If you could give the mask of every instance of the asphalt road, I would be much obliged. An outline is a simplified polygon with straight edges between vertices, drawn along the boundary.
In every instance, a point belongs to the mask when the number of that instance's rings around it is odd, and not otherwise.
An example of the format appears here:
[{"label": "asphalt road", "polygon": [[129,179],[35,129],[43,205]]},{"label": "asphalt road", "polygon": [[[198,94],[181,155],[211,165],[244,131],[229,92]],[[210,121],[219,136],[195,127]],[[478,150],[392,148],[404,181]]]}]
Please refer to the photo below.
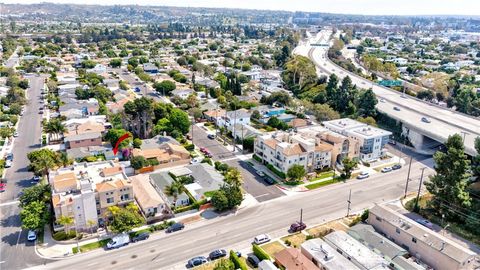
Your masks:
[{"label": "asphalt road", "polygon": [[245,191],[253,196],[259,202],[270,200],[285,195],[280,189],[273,185],[269,185],[260,177],[256,174],[254,169],[246,162],[233,153],[217,141],[212,139],[207,138],[207,132],[201,127],[194,125],[193,128],[193,142],[198,147],[205,147],[212,155],[214,160],[219,160],[231,166],[238,168],[243,178],[244,183],[243,187]]},{"label": "asphalt road", "polygon": [[26,241],[26,231],[22,230],[19,215],[19,209],[17,201],[20,192],[24,188],[34,185],[31,181],[33,174],[27,170],[28,163],[27,153],[39,147],[41,135],[41,115],[38,114],[40,105],[39,100],[41,90],[43,87],[43,77],[32,76],[28,78],[30,83],[30,87],[27,91],[28,101],[24,115],[20,118],[18,129],[19,136],[15,140],[13,150],[14,159],[12,167],[7,169],[5,178],[8,182],[6,191],[0,195],[1,226],[0,257],[0,269],[21,269],[45,262],[35,254],[33,243]]},{"label": "asphalt road", "polygon": [[[443,143],[449,135],[465,133],[465,142],[466,152],[470,154],[475,153],[474,144],[475,137],[480,136],[480,121],[477,117],[472,117],[438,106],[417,99],[374,83],[364,78],[358,76],[336,65],[325,56],[329,47],[321,47],[311,46],[308,41],[295,48],[295,53],[309,57],[315,64],[320,69],[327,75],[334,73],[341,79],[348,75],[352,79],[352,83],[363,88],[372,88],[375,94],[381,101],[376,105],[380,111],[386,113],[393,118],[401,121],[405,126],[410,127],[435,140]],[[326,30],[320,32],[314,37],[310,39],[310,42],[323,43],[330,43],[330,31]],[[426,123],[422,121],[422,117],[427,117],[432,122]],[[398,110],[394,109],[396,106]]]},{"label": "asphalt road", "polygon": [[[364,180],[355,180],[324,187],[317,190],[279,198],[239,210],[238,212],[199,222],[186,226],[185,230],[168,235],[160,233],[141,243],[131,245],[112,251],[97,250],[87,253],[76,255],[70,259],[52,262],[44,266],[38,266],[33,269],[71,269],[72,265],[76,269],[173,269],[174,265],[184,262],[195,256],[208,254],[211,250],[218,248],[228,249],[242,245],[247,248],[254,236],[263,233],[269,233],[276,236],[287,233],[288,225],[297,219],[299,209],[303,207],[304,219],[307,225],[318,224],[328,220],[344,216],[346,212],[348,194],[352,189],[352,212],[359,212],[368,207],[372,207],[376,203],[382,203],[396,199],[404,193],[404,184],[407,170],[403,168],[387,174],[378,174]],[[412,165],[410,191],[416,191],[421,168],[427,163],[432,163],[432,159],[422,162],[416,162]],[[429,168],[425,173],[429,175],[433,170]]]}]

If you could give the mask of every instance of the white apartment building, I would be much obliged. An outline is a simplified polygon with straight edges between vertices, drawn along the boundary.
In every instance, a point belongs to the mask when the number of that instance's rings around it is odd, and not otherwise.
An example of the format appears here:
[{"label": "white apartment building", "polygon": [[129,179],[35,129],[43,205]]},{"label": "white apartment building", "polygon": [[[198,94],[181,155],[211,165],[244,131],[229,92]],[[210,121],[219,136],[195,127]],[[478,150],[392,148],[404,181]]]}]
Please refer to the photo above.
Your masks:
[{"label": "white apartment building", "polygon": [[244,109],[238,109],[240,110],[232,111],[228,111],[223,115],[218,115],[217,120],[217,124],[219,127],[223,127],[227,130],[233,133],[236,133],[234,129],[236,129],[234,127],[240,124],[241,125],[248,125],[250,124],[250,120],[251,114],[248,110]]},{"label": "white apartment building", "polygon": [[385,155],[387,151],[383,148],[387,144],[392,133],[388,131],[365,124],[349,118],[345,118],[341,119],[322,122],[326,128],[358,141],[360,145],[359,158],[364,161],[373,161]]},{"label": "white apartment building", "polygon": [[260,136],[257,136],[254,146],[254,151],[255,155],[262,159],[262,163],[267,163],[272,165],[282,172],[287,173],[288,170],[292,165],[297,164],[304,166],[307,172],[311,172],[315,170],[331,166],[331,153],[333,147],[329,144],[324,143],[318,138],[313,138],[305,137],[300,134],[293,132],[274,132]]},{"label": "white apartment building", "polygon": [[[52,202],[56,220],[63,216],[69,216],[74,218],[74,224],[70,225],[71,228],[76,227],[78,231],[89,230],[98,226],[99,222],[102,222],[105,217],[106,210],[109,206],[116,205],[124,205],[134,201],[133,188],[122,167],[112,161],[103,161],[91,163],[81,163],[77,164],[50,172],[49,177],[49,182],[52,187]],[[55,225],[54,230],[63,230],[63,226]]]}]

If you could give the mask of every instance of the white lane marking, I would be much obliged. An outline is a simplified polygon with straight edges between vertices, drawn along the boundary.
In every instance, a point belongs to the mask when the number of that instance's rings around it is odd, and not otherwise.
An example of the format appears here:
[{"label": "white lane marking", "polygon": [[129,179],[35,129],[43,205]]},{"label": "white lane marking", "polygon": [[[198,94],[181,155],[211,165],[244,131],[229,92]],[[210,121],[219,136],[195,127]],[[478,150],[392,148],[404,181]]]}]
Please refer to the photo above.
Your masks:
[{"label": "white lane marking", "polygon": [[17,249],[20,241],[20,238],[22,233],[22,229],[19,234],[17,240],[16,247]]},{"label": "white lane marking", "polygon": [[0,207],[6,206],[10,205],[19,204],[19,201],[17,200],[13,201],[12,201],[0,204]]},{"label": "white lane marking", "polygon": [[257,198],[265,196],[270,195],[270,193],[266,193],[256,196],[253,197],[256,198]]}]

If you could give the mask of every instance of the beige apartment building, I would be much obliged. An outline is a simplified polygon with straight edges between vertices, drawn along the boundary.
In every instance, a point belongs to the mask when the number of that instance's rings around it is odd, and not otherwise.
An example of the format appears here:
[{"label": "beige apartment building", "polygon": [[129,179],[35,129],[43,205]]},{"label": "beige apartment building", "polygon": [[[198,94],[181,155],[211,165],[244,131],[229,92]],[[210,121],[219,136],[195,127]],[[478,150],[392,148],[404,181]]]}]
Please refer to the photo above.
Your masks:
[{"label": "beige apartment building", "polygon": [[377,205],[369,211],[368,223],[372,225],[377,231],[385,235],[391,240],[408,250],[411,255],[424,262],[435,269],[440,270],[474,269],[475,253],[470,250],[424,226],[412,220],[391,208],[385,205]]},{"label": "beige apartment building", "polygon": [[[80,231],[86,231],[95,228],[108,217],[107,207],[115,205],[122,206],[134,201],[133,187],[121,166],[111,160],[91,163],[82,163],[63,168],[50,172],[49,177],[49,182],[52,187],[52,200],[55,216],[56,220],[63,216],[70,216],[74,218],[74,224],[70,225],[70,228],[76,227]],[[57,231],[63,229],[63,225],[55,224],[54,229]]]}]

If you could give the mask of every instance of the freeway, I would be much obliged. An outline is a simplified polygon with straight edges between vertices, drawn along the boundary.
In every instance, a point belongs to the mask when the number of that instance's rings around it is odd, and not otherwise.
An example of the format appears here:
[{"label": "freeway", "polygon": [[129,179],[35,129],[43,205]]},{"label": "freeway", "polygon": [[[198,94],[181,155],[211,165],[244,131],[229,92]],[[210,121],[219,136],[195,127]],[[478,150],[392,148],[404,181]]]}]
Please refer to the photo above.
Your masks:
[{"label": "freeway", "polygon": [[[466,152],[471,155],[475,155],[474,141],[476,137],[480,136],[480,119],[462,114],[449,109],[425,102],[382,86],[375,84],[368,80],[350,72],[338,66],[329,60],[327,56],[328,47],[311,46],[312,43],[330,43],[331,30],[323,30],[316,35],[305,42],[301,43],[294,51],[294,53],[309,57],[315,63],[321,74],[329,74],[334,73],[340,78],[347,76],[351,77],[353,83],[362,88],[372,88],[374,92],[381,101],[377,105],[378,110],[387,114],[393,118],[402,122],[408,127],[417,130],[422,134],[430,138],[443,143],[449,135],[460,134],[465,137],[465,142]],[[431,123],[422,122],[422,117],[429,119]]]},{"label": "freeway", "polygon": [[34,244],[26,241],[26,231],[22,230],[19,214],[18,197],[21,191],[25,188],[34,185],[31,181],[33,174],[27,170],[28,163],[27,153],[40,147],[41,129],[41,117],[39,113],[39,109],[41,105],[39,101],[41,89],[43,88],[44,77],[32,76],[28,78],[30,86],[27,90],[28,102],[24,115],[20,118],[18,128],[19,137],[15,138],[13,149],[14,160],[12,167],[6,169],[7,190],[0,195],[1,226],[0,259],[0,268],[5,269],[21,269],[32,266],[44,261],[35,255]]},{"label": "freeway", "polygon": [[[205,220],[186,226],[185,230],[171,234],[159,233],[140,244],[134,244],[112,251],[97,250],[75,256],[69,259],[57,261],[38,266],[31,269],[69,269],[74,265],[76,269],[172,269],[180,262],[184,262],[195,256],[205,254],[216,248],[248,247],[253,237],[261,233],[270,233],[274,236],[279,236],[287,233],[288,226],[296,219],[299,209],[304,208],[304,221],[310,225],[322,223],[326,221],[344,216],[346,212],[348,194],[352,189],[352,212],[359,212],[375,204],[394,200],[403,195],[407,168],[402,169],[386,174],[377,174],[365,180],[353,180],[346,183],[339,183],[313,191],[282,197],[242,209],[233,214],[223,215],[209,220]],[[427,166],[426,175],[430,175],[432,171],[432,158],[421,161],[415,161],[412,165],[409,191],[413,193],[418,187],[419,179],[422,167]]]}]

